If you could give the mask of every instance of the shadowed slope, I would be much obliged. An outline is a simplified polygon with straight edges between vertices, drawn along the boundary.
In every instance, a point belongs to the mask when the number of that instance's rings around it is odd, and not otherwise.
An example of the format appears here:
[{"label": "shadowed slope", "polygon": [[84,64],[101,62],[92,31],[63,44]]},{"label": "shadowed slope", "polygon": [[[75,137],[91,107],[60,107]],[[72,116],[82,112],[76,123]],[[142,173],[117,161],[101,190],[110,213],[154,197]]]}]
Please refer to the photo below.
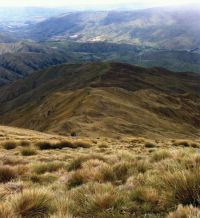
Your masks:
[{"label": "shadowed slope", "polygon": [[50,132],[60,133],[66,135],[72,132],[76,132],[81,135],[92,136],[104,135],[105,136],[115,136],[119,134],[142,135],[150,137],[162,136],[171,137],[184,137],[185,135],[193,137],[197,137],[199,133],[200,121],[199,87],[200,77],[198,74],[188,73],[181,73],[177,74],[161,68],[155,68],[147,69],[119,63],[94,63],[96,64],[74,65],[64,65],[52,68],[29,76],[26,80],[17,82],[0,90],[0,101],[2,104],[0,111],[0,119],[1,123]]}]

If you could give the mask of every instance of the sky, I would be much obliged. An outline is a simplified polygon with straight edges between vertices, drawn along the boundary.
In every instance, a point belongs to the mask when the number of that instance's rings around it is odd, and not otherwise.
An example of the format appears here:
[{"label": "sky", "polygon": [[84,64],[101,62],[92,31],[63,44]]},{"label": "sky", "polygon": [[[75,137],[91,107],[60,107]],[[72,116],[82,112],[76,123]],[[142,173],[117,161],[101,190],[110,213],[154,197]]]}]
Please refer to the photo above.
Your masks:
[{"label": "sky", "polygon": [[46,7],[61,7],[65,6],[69,7],[80,6],[86,7],[103,6],[109,6],[109,5],[118,7],[117,6],[122,5],[124,6],[132,4],[137,6],[140,7],[157,7],[169,5],[175,5],[191,3],[200,3],[200,0],[0,0],[0,7],[23,7],[27,6]]}]

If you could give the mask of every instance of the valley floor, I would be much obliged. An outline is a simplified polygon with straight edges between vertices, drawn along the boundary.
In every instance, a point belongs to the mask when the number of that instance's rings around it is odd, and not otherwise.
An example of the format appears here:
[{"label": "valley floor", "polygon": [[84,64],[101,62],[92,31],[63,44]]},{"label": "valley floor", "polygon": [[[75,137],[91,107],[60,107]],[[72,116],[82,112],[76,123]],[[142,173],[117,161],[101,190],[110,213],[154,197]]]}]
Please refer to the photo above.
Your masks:
[{"label": "valley floor", "polygon": [[75,137],[69,138],[54,135],[50,135],[32,131],[2,126],[0,129],[1,145],[0,150],[0,218],[36,217],[75,218],[100,218],[159,217],[177,218],[180,217],[199,217],[200,193],[199,187],[200,181],[200,141],[196,140],[150,140],[143,138],[126,137],[117,139],[103,138],[97,138],[91,139]]}]

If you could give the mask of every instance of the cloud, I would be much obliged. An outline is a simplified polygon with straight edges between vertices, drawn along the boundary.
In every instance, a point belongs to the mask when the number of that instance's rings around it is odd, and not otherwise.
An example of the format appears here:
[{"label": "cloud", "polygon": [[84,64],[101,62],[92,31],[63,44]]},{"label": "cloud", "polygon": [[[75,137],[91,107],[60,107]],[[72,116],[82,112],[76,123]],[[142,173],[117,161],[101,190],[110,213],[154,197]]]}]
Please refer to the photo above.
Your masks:
[{"label": "cloud", "polygon": [[198,0],[181,0],[177,1],[171,0],[166,1],[162,0],[5,0],[0,0],[0,6],[46,6],[50,7],[61,6],[78,6],[83,5],[87,6],[102,5],[124,5],[129,4],[142,5],[146,5],[147,7],[152,6],[152,7],[156,6],[171,5],[178,4],[193,3],[197,3],[200,1]]}]

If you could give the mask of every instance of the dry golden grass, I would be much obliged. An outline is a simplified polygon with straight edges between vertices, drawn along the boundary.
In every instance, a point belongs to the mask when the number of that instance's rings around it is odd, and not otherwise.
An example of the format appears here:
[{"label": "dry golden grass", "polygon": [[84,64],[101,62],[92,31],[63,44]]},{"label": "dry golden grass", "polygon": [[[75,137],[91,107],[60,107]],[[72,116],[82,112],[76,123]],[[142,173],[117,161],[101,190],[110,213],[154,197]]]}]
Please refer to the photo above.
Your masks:
[{"label": "dry golden grass", "polygon": [[17,194],[12,198],[11,203],[13,209],[15,214],[20,217],[27,217],[32,218],[36,217],[40,218],[44,218],[53,213],[54,211],[53,197],[50,192],[46,190],[41,189],[33,190],[35,189],[31,190],[26,190],[21,193]]},{"label": "dry golden grass", "polygon": [[[0,218],[38,217],[63,218],[72,218],[79,217],[86,218],[90,217],[101,218],[130,218],[151,217],[155,218],[164,217],[175,218],[184,217],[189,218],[188,214],[194,217],[199,213],[200,191],[199,193],[200,175],[200,156],[199,149],[195,146],[184,146],[180,145],[174,146],[171,140],[150,140],[143,138],[122,138],[118,139],[100,138],[89,139],[79,137],[69,138],[44,134],[38,134],[33,131],[23,134],[22,129],[18,134],[15,129],[15,134],[8,137],[7,141],[4,139],[2,143],[13,142],[19,145],[12,149],[8,150],[1,146],[0,151]],[[190,138],[190,144],[199,144],[198,140],[192,141]],[[42,142],[46,150],[37,145]],[[154,146],[145,146],[151,142]]]},{"label": "dry golden grass", "polygon": [[20,151],[23,156],[30,156],[38,154],[37,153],[37,151],[33,148],[29,147],[25,147],[20,150]]},{"label": "dry golden grass", "polygon": [[200,212],[199,208],[196,208],[192,206],[193,205],[183,207],[182,205],[179,205],[176,211],[170,213],[167,217],[168,218],[196,218],[200,217]]}]

